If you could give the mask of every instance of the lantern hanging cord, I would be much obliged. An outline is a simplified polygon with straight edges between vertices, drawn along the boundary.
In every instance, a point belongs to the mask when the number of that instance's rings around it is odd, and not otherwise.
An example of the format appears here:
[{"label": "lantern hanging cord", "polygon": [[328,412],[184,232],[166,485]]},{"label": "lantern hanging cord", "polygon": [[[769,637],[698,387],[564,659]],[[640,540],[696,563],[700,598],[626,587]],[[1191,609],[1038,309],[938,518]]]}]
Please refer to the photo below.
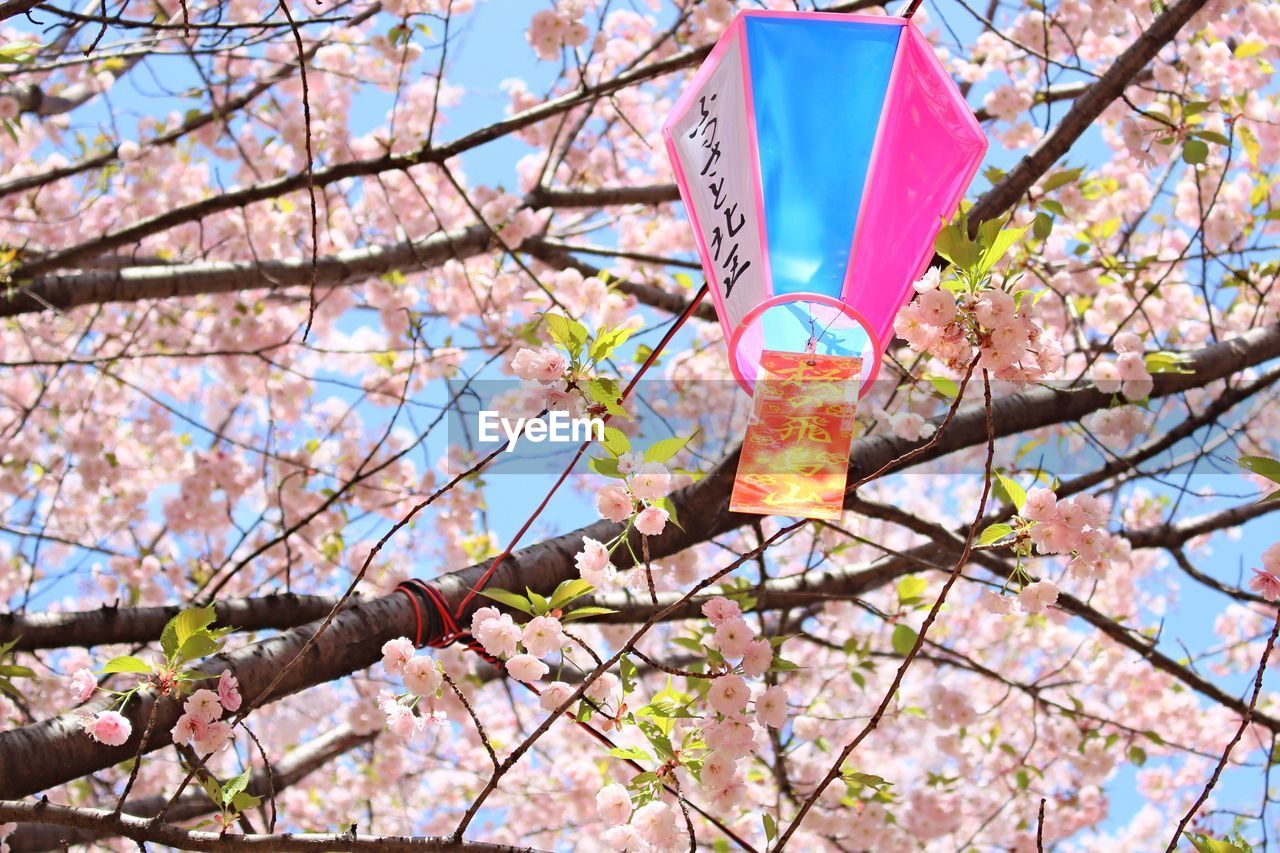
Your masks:
[{"label": "lantern hanging cord", "polygon": [[902,16],[905,19],[910,19],[922,4],[923,0],[912,0]]}]

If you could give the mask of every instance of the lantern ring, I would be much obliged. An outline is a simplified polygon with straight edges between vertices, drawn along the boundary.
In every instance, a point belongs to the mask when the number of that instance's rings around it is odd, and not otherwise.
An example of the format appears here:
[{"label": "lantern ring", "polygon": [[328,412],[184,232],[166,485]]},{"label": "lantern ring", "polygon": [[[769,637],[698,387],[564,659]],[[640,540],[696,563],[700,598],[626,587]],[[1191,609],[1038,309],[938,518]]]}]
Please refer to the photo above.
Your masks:
[{"label": "lantern ring", "polygon": [[[744,334],[770,309],[790,302],[804,302],[818,304],[832,308],[859,325],[868,338],[868,343],[863,352],[864,363],[863,376],[859,390],[859,400],[870,391],[872,381],[877,377],[882,365],[883,346],[870,323],[860,312],[840,300],[827,295],[808,292],[791,292],[775,295],[757,305],[748,312],[733,330],[728,342],[730,368],[735,379],[748,395],[754,394],[754,376],[748,377],[742,369],[739,350]],[[758,362],[759,356],[758,352],[748,359],[753,364]],[[871,350],[868,370],[867,350]]]}]

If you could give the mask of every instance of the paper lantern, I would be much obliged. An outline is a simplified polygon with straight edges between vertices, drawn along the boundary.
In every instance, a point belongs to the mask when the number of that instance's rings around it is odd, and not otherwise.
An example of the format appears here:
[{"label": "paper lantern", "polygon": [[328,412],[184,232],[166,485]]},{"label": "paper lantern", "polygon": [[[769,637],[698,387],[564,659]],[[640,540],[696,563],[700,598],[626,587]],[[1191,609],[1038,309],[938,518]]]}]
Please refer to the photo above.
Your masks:
[{"label": "paper lantern", "polygon": [[892,335],[892,321],[932,255],[934,235],[953,213],[985,154],[987,141],[968,106],[917,27],[905,18],[755,10],[740,13],[712,50],[662,128],[681,195],[693,224],[701,261],[729,345],[731,370],[749,394],[764,350],[862,356],[862,393],[866,393]]}]

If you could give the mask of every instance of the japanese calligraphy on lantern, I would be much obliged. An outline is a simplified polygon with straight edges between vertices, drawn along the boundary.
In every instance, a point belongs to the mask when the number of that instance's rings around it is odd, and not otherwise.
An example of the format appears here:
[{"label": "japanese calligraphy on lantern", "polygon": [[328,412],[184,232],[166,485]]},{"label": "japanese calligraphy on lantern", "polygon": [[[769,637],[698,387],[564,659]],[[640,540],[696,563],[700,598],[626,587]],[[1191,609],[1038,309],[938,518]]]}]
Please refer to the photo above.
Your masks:
[{"label": "japanese calligraphy on lantern", "polygon": [[753,138],[743,82],[741,42],[733,40],[721,43],[704,66],[678,104],[664,132],[685,203],[694,209],[695,232],[704,273],[713,290],[720,315],[737,324],[764,296],[766,280],[762,262],[755,159],[749,143]]}]

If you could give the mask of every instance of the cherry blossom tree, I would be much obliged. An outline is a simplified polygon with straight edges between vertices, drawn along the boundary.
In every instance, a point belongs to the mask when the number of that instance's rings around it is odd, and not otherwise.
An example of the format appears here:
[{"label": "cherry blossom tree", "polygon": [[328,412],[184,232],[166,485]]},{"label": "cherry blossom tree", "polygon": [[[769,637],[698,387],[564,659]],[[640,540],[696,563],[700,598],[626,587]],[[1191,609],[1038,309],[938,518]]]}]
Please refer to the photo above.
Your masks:
[{"label": "cherry blossom tree", "polygon": [[[422,0],[259,2],[0,0],[0,367],[0,851],[156,845],[199,850],[1035,850],[1264,849],[1277,828],[1270,791],[1280,712],[1270,674],[1279,625],[1280,263],[1275,197],[1280,138],[1280,8],[1263,0],[914,3],[909,10],[974,108],[994,149],[895,328],[880,380],[861,403],[840,521],[737,515],[727,508],[749,406],[735,386],[658,130],[677,96],[739,8],[729,0]],[[479,451],[450,421],[484,382],[498,382],[528,408],[608,416],[608,431],[529,474],[503,474],[506,445]],[[458,57],[485,49],[480,21],[513,16],[526,34],[519,58],[491,50],[483,62],[540,71],[503,84],[504,116],[482,123]],[[473,165],[486,146],[511,154],[501,177]],[[853,0],[823,9],[874,15],[906,11]],[[675,426],[658,440],[638,426],[645,411]],[[809,1],[758,0],[742,8],[815,8]]]}]

